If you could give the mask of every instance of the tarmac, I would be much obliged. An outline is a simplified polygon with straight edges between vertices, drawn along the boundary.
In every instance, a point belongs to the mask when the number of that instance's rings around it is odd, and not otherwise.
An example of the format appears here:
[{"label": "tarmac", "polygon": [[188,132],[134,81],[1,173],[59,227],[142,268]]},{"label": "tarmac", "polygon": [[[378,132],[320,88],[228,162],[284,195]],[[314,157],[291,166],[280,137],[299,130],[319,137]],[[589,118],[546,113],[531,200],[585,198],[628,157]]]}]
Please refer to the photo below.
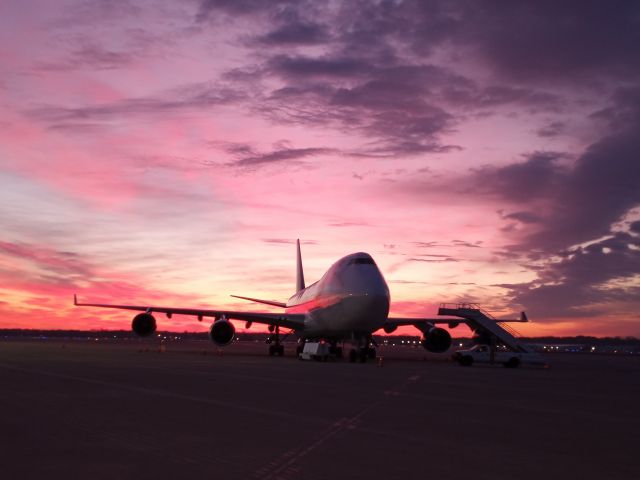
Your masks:
[{"label": "tarmac", "polygon": [[637,451],[640,441],[640,358],[581,354],[549,356],[551,367],[507,369],[497,366],[462,367],[447,361],[448,355],[430,356],[420,349],[387,346],[377,350],[384,363],[351,364],[347,361],[307,362],[295,359],[289,344],[285,358],[269,357],[262,343],[238,343],[221,350],[205,342],[169,343],[160,348],[154,341],[10,341],[0,341],[0,478],[154,479],[162,478],[217,479],[540,479],[640,479]]}]

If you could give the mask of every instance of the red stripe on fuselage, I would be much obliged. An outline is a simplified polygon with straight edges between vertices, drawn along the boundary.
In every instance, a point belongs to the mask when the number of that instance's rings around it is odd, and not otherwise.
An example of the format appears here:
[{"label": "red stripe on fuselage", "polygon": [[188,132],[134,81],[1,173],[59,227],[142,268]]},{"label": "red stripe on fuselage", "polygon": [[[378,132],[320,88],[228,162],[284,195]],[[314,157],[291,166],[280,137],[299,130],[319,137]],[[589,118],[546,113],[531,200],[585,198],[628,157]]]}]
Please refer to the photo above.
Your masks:
[{"label": "red stripe on fuselage", "polygon": [[348,296],[344,294],[334,294],[332,295],[322,296],[314,298],[302,303],[290,306],[285,309],[286,313],[290,313],[303,314],[318,309],[330,307],[338,303]]}]

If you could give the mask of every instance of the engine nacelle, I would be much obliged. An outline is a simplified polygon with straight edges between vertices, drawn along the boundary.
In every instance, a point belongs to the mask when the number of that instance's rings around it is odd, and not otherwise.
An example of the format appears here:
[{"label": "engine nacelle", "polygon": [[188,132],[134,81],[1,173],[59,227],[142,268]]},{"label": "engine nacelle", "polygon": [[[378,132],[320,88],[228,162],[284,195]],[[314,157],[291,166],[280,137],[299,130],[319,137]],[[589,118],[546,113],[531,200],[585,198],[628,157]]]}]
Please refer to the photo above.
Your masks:
[{"label": "engine nacelle", "polygon": [[389,324],[388,325],[384,325],[383,329],[385,333],[390,334],[394,332],[398,327],[397,325]]},{"label": "engine nacelle", "polygon": [[421,345],[428,351],[434,353],[444,353],[450,348],[452,341],[451,337],[448,331],[442,328],[435,327],[423,332],[423,337],[421,340]]},{"label": "engine nacelle", "polygon": [[235,335],[235,329],[234,325],[230,322],[226,320],[218,320],[213,323],[210,328],[209,332],[209,336],[212,342],[219,346],[226,346],[233,342]]},{"label": "engine nacelle", "polygon": [[132,325],[132,329],[138,336],[144,337],[152,335],[156,330],[156,321],[152,314],[146,313],[140,313],[133,318]]}]

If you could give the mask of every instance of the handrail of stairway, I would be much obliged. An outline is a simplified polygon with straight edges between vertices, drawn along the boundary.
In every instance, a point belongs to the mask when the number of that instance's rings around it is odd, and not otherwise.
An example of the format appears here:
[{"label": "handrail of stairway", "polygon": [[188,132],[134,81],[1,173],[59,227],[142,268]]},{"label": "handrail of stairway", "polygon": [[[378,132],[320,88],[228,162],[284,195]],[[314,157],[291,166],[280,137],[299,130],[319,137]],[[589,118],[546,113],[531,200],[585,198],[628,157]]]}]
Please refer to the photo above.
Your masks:
[{"label": "handrail of stairway", "polygon": [[458,309],[477,310],[483,314],[487,317],[495,321],[497,320],[490,313],[483,309],[482,309],[480,305],[476,303],[441,303],[439,308]]},{"label": "handrail of stairway", "polygon": [[500,322],[500,327],[502,328],[512,335],[512,336],[517,338],[521,336],[521,334],[514,328],[510,326],[503,322]]},{"label": "handrail of stairway", "polygon": [[482,308],[479,304],[473,303],[441,303],[439,308],[460,309],[475,310],[480,312],[487,317],[492,320],[500,324],[500,327],[504,329],[514,337],[518,338],[522,335],[514,328],[504,322],[502,322],[497,319],[490,313]]}]

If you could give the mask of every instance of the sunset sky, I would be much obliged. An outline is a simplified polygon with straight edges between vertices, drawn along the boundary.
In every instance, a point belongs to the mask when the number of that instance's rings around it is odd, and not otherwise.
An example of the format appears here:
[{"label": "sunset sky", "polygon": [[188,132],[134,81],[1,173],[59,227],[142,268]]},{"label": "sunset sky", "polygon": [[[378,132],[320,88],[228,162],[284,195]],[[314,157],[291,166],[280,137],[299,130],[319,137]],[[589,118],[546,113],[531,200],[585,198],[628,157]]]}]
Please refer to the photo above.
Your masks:
[{"label": "sunset sky", "polygon": [[[129,328],[131,313],[71,307],[73,292],[83,300],[172,306],[264,310],[259,306],[228,297],[231,293],[284,301],[294,292],[295,238],[301,238],[307,283],[317,280],[336,259],[359,250],[374,256],[391,289],[393,315],[434,316],[440,302],[476,301],[500,316],[515,316],[524,308],[533,322],[518,329],[528,335],[640,335],[640,6],[639,2],[539,1],[221,1],[11,0],[0,5],[0,328]],[[189,317],[158,318],[160,329],[202,331],[209,327]]]}]

